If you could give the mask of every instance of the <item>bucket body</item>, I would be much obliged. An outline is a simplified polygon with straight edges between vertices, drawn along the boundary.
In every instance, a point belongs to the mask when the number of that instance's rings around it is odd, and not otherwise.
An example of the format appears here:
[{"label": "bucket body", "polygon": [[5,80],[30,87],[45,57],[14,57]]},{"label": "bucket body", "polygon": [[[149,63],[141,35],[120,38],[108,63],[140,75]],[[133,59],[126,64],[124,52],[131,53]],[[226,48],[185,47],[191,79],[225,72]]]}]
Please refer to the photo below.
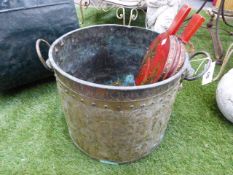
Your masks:
[{"label": "bucket body", "polygon": [[127,87],[119,86],[104,85],[106,81],[118,76],[129,73],[136,75],[144,55],[150,43],[157,35],[155,32],[141,28],[115,25],[100,25],[76,30],[69,33],[56,40],[49,49],[49,64],[54,70],[64,112],[70,135],[73,141],[80,149],[91,157],[104,162],[113,163],[123,163],[135,161],[149,154],[161,141],[163,137],[171,114],[172,108],[180,83],[181,78],[186,70],[188,59],[187,57],[184,64],[178,73],[166,80],[153,84],[148,85]]}]

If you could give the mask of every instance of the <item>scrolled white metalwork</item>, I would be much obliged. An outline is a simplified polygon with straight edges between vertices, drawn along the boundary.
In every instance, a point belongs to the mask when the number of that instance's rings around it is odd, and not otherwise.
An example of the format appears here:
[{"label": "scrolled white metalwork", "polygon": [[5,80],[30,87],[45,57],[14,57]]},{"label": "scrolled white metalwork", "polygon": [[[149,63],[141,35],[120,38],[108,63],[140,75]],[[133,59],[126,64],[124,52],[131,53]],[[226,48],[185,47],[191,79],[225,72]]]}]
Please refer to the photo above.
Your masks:
[{"label": "scrolled white metalwork", "polygon": [[91,6],[98,10],[103,10],[101,11],[107,12],[112,9],[115,8],[116,8],[116,17],[119,19],[123,20],[123,25],[127,24],[126,23],[126,8],[132,9],[130,11],[130,13],[128,25],[131,25],[131,22],[136,20],[137,19],[139,14],[139,10],[141,10],[145,13],[146,13],[143,9],[143,7],[142,2],[140,2],[136,5],[130,5],[124,2],[123,4],[119,4],[119,2],[115,3],[114,1],[96,0],[98,1],[88,0],[80,0],[79,3],[75,3],[78,4],[80,6],[80,10],[81,16],[80,23],[83,24],[84,22],[84,14],[83,10],[85,7],[85,9]]},{"label": "scrolled white metalwork", "polygon": [[115,6],[114,4],[110,4],[105,1],[101,1],[101,3],[99,5],[100,9],[105,12],[107,12],[116,7]]},{"label": "scrolled white metalwork", "polygon": [[[116,17],[119,19],[123,19],[123,25],[125,25],[125,8],[123,7],[118,7],[116,11]],[[120,11],[121,10],[123,11]]]},{"label": "scrolled white metalwork", "polygon": [[80,0],[80,5],[86,8],[91,4],[91,1],[89,0]]},{"label": "scrolled white metalwork", "polygon": [[83,24],[84,22],[84,16],[83,11],[83,7],[86,8],[88,8],[89,4],[90,6],[91,1],[89,0],[80,0],[79,4],[80,8],[81,18],[80,23]]},{"label": "scrolled white metalwork", "polygon": [[133,8],[132,10],[131,8],[130,14],[129,21],[128,25],[130,26],[133,19],[134,22],[138,17],[138,13],[139,13],[137,8]]}]

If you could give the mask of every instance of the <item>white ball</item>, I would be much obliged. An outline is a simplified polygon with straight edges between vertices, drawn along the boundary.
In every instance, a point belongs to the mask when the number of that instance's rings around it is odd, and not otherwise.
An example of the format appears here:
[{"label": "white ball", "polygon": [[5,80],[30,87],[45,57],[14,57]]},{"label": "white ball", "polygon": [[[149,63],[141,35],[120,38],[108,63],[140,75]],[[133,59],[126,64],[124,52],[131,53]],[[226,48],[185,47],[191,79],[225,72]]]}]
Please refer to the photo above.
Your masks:
[{"label": "white ball", "polygon": [[223,76],[219,83],[217,88],[216,95],[217,104],[219,108],[222,113],[227,119],[233,123],[233,69],[230,70],[230,71]]}]

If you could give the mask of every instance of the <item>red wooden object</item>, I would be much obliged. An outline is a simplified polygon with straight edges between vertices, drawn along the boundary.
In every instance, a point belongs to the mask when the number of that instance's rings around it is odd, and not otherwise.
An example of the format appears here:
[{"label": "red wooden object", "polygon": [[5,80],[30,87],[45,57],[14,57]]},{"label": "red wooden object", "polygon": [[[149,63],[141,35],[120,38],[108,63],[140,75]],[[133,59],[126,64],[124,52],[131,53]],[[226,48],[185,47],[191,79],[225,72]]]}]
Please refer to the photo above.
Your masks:
[{"label": "red wooden object", "polygon": [[[138,74],[135,81],[136,85],[141,85],[156,82],[160,77],[162,73],[164,67],[166,63],[170,45],[170,42],[169,35],[174,35],[178,30],[182,24],[184,20],[188,15],[191,10],[191,7],[187,5],[184,5],[179,11],[168,30],[165,32],[157,36],[151,43],[149,49],[144,57],[143,61]],[[160,49],[168,50],[167,53]]]}]

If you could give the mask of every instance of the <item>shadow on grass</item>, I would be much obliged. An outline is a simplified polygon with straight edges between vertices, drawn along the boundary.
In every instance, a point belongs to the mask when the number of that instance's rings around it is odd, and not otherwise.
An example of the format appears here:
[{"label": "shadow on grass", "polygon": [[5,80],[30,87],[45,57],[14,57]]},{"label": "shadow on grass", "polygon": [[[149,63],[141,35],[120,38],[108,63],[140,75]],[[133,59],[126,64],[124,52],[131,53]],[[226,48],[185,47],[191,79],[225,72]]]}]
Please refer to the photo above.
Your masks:
[{"label": "shadow on grass", "polygon": [[45,86],[47,86],[52,83],[55,82],[55,78],[54,77],[50,77],[45,79],[29,83],[29,84],[24,85],[14,88],[6,90],[1,91],[0,94],[0,95],[2,98],[16,95],[21,93],[35,90],[36,88],[40,89],[40,87]]}]

